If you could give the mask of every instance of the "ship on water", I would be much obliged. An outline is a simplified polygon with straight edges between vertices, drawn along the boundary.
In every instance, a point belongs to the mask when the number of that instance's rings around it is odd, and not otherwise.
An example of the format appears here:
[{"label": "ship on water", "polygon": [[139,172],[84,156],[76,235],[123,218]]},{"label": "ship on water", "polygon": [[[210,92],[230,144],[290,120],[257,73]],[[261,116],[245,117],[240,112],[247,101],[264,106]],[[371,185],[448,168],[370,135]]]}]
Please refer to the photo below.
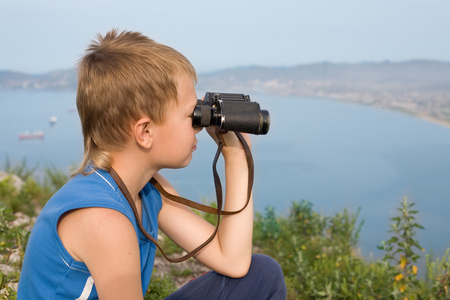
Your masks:
[{"label": "ship on water", "polygon": [[19,138],[20,140],[33,139],[40,139],[44,138],[44,134],[43,131],[38,130],[33,132],[27,131],[25,131],[21,133],[19,133]]}]

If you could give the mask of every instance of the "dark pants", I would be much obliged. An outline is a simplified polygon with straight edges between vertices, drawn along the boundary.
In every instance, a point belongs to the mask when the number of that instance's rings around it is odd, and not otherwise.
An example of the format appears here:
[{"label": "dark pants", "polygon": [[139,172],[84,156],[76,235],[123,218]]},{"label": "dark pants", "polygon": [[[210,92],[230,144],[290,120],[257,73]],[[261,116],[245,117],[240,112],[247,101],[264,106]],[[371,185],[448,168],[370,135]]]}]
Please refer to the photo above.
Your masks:
[{"label": "dark pants", "polygon": [[269,256],[256,254],[252,256],[251,266],[247,275],[241,278],[230,278],[219,274],[213,271],[207,273],[189,282],[178,290],[164,299],[169,300],[193,299],[197,300],[206,299],[210,300],[221,299],[229,299],[262,300],[266,299],[277,300],[285,300],[287,292],[283,274],[281,268],[278,263]]}]

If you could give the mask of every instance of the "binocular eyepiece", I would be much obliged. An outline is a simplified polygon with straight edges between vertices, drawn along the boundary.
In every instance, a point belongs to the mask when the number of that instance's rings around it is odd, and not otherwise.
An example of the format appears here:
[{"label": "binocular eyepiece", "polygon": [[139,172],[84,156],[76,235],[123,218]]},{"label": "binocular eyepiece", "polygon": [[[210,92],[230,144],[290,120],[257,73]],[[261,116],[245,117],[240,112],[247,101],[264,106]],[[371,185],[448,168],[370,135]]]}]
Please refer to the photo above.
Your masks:
[{"label": "binocular eyepiece", "polygon": [[256,102],[251,102],[249,95],[228,93],[217,93],[207,92],[203,100],[198,100],[197,105],[194,110],[193,115],[193,126],[208,127],[215,124],[220,131],[231,131],[255,134],[268,134],[270,123],[270,116],[268,110],[260,110],[260,105]]}]

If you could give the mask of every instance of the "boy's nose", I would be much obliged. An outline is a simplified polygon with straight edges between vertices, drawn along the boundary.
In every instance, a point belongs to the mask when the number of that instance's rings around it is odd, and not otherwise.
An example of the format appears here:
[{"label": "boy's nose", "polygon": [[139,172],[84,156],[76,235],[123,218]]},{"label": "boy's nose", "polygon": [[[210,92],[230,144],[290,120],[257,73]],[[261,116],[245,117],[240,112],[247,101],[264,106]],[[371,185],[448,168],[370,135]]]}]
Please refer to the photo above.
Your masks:
[{"label": "boy's nose", "polygon": [[203,128],[204,127],[198,126],[193,126],[195,134],[199,133]]}]

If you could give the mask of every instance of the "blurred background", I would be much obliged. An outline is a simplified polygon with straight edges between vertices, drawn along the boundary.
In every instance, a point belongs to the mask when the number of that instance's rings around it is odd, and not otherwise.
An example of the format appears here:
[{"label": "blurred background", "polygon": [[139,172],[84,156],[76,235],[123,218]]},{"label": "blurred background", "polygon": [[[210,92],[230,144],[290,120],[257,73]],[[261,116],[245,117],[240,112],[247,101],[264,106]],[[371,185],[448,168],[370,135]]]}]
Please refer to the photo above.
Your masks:
[{"label": "blurred background", "polygon": [[[450,17],[450,1],[444,0],[247,0],[208,1],[100,0],[59,1],[55,0],[0,0],[0,170],[8,164],[20,164],[24,159],[33,167],[55,166],[64,170],[80,162],[82,155],[82,137],[75,104],[76,64],[92,39],[112,29],[138,31],[183,53],[193,64],[200,76],[197,88],[199,98],[207,91],[236,92],[248,94],[271,113],[272,123],[268,136],[253,137],[253,150],[256,163],[255,207],[262,214],[267,207],[274,207],[277,213],[288,214],[291,201],[306,199],[320,212],[328,216],[346,208],[354,212],[361,208],[359,218],[364,221],[359,245],[364,256],[378,256],[376,245],[386,238],[390,220],[404,196],[417,203],[419,222],[427,228],[418,235],[424,247],[442,255],[450,245],[446,228],[450,225],[447,216],[450,206],[450,158]],[[191,198],[212,200],[214,195],[210,166],[215,149],[206,135],[201,135],[192,164],[185,170],[165,172],[182,194]],[[31,139],[20,139],[24,135],[31,135]]]}]

